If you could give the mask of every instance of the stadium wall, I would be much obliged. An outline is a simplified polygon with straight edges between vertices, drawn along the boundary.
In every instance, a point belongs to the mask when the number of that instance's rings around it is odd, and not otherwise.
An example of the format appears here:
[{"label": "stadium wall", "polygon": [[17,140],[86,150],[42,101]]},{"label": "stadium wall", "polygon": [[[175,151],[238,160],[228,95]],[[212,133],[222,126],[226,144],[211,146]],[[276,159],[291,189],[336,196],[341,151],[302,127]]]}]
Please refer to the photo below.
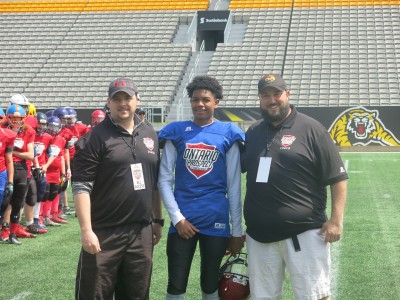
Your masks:
[{"label": "stadium wall", "polygon": [[[400,123],[397,118],[400,114],[400,106],[358,106],[354,107],[297,107],[298,111],[303,113],[317,120],[328,130],[336,144],[341,147],[364,146],[400,146]],[[215,118],[221,121],[234,122],[245,131],[248,127],[261,117],[259,108],[222,107],[215,110]],[[152,123],[156,130],[161,129],[165,124],[162,120],[162,115],[155,111],[148,111],[147,118]],[[78,112],[79,119],[86,124],[90,124],[90,116],[94,109],[79,109]]]}]

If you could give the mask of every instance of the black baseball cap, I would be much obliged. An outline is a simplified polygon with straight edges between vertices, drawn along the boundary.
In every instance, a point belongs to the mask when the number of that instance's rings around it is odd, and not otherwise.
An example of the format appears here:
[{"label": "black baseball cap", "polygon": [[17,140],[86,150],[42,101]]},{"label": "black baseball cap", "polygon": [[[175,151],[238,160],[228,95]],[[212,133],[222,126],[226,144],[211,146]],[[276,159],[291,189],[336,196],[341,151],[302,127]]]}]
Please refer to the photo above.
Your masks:
[{"label": "black baseball cap", "polygon": [[110,83],[108,92],[109,98],[110,99],[118,92],[122,91],[125,92],[130,96],[134,96],[138,91],[136,85],[133,81],[133,80],[126,78],[117,78]]},{"label": "black baseball cap", "polygon": [[284,80],[280,75],[268,74],[262,76],[258,83],[258,92],[260,93],[265,89],[269,87],[272,87],[277,89],[283,92],[283,91],[287,90],[287,86],[285,81]]},{"label": "black baseball cap", "polygon": [[145,110],[144,110],[141,108],[137,108],[136,110],[136,114],[140,115],[144,114],[143,115],[145,114]]}]

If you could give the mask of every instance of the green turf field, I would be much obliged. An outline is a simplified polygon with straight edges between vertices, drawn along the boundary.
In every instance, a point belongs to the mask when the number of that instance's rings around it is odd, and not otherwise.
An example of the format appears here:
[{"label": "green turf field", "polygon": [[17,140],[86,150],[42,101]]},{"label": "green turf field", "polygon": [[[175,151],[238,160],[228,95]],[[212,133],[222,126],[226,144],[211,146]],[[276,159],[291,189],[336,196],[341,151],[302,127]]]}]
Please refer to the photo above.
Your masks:
[{"label": "green turf field", "polygon": [[[350,178],[348,184],[348,199],[345,217],[344,232],[342,240],[332,246],[333,270],[333,299],[344,300],[384,300],[400,299],[400,169],[400,153],[343,153],[342,156],[347,166]],[[70,224],[57,228],[50,228],[50,232],[35,239],[23,240],[23,246],[17,246],[0,243],[0,300],[66,300],[74,298],[74,284],[77,261],[80,247],[78,219],[69,217]],[[164,299],[167,280],[167,268],[165,250],[165,233],[162,241],[156,246],[154,256],[154,269],[150,300]],[[193,265],[186,299],[193,300],[200,299],[198,256]],[[284,299],[294,299],[290,290],[290,286],[286,285]]]}]

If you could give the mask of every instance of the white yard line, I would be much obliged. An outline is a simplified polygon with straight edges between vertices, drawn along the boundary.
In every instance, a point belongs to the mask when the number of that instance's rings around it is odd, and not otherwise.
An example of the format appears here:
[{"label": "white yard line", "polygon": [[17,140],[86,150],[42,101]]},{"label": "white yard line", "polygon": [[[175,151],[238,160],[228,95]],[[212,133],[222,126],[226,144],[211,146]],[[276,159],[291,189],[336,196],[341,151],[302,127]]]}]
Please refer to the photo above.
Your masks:
[{"label": "white yard line", "polygon": [[353,152],[347,151],[338,151],[342,154],[399,154],[400,152],[398,151],[383,151],[379,152],[359,151],[351,151]]},{"label": "white yard line", "polygon": [[8,300],[22,300],[26,298],[32,294],[32,292],[24,292],[17,294],[17,295],[10,299]]},{"label": "white yard line", "polygon": [[[338,288],[338,281],[340,270],[340,259],[341,245],[341,241],[340,241],[333,243],[331,247],[331,259],[332,263],[331,268],[331,299],[333,299],[337,298]],[[344,163],[345,168],[348,173],[349,171],[349,160],[345,160]]]}]

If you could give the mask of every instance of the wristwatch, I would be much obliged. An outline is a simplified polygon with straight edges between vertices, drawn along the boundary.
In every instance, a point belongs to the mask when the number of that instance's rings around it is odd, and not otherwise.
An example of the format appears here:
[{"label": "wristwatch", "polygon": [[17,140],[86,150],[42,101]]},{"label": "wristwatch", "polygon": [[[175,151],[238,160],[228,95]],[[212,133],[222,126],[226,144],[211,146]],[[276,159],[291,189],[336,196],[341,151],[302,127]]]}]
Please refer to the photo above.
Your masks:
[{"label": "wristwatch", "polygon": [[164,219],[153,219],[153,221],[151,222],[161,225],[162,228],[164,225]]}]

